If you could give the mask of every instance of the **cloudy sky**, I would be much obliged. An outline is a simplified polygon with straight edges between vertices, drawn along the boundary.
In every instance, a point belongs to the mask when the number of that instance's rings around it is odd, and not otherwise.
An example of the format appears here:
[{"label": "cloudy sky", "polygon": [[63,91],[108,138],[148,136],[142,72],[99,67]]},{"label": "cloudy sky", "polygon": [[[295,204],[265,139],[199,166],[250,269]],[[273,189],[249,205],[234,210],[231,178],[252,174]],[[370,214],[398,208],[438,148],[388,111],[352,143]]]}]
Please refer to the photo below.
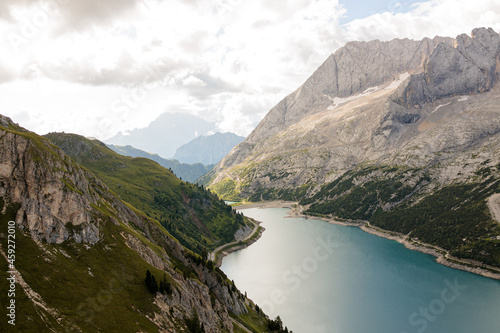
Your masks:
[{"label": "cloudy sky", "polygon": [[219,130],[247,135],[276,103],[303,83],[329,55],[350,40],[388,40],[398,37],[417,39],[438,35],[454,37],[461,33],[470,33],[473,28],[484,26],[500,31],[500,0],[437,0],[427,1],[399,0],[160,0],[1,0],[0,5],[0,112],[39,134],[55,131],[65,131],[106,139],[121,131],[144,127],[164,112],[193,114],[218,123]]}]

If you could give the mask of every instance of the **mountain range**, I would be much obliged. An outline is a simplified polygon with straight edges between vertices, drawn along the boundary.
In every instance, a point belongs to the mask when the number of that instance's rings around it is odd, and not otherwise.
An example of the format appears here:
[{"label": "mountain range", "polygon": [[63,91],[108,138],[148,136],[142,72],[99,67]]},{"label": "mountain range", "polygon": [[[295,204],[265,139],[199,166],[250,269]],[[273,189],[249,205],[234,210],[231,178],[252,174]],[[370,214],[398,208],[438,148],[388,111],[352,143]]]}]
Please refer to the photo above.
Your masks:
[{"label": "mountain range", "polygon": [[197,116],[179,113],[164,113],[145,128],[135,129],[126,134],[120,133],[106,140],[106,143],[115,145],[124,146],[130,145],[138,149],[157,154],[164,158],[169,158],[173,156],[178,147],[191,141],[200,135],[207,135],[216,131],[216,123],[207,121]]},{"label": "mountain range", "polygon": [[[351,42],[332,54],[303,85],[279,102],[244,141],[238,144],[196,185],[177,178],[173,172],[149,158],[122,156],[101,142],[73,134],[51,133],[42,137],[0,115],[0,290],[0,304],[13,304],[17,331],[29,332],[268,332],[278,326],[277,332],[284,332],[281,321],[274,323],[218,269],[208,254],[226,243],[237,243],[236,236],[255,225],[222,200],[254,201],[293,200],[304,214],[377,228],[402,236],[411,244],[424,244],[448,259],[498,273],[500,266],[500,89],[500,35],[491,29],[479,28],[455,38],[396,39],[391,41]],[[185,133],[186,128],[167,126],[174,118],[165,115],[146,130],[135,130],[121,144],[132,144],[144,150],[168,149],[187,141],[210,132],[213,124],[201,122]],[[1,332],[11,328],[6,315],[0,321]],[[155,149],[141,145],[141,139],[156,143]],[[132,148],[113,147],[140,154]],[[187,117],[179,121],[187,126]]]},{"label": "mountain range", "polygon": [[200,181],[227,200],[263,201],[279,199],[298,201],[307,214],[349,221],[368,221],[371,225],[402,234],[411,242],[423,242],[435,246],[458,258],[474,260],[474,264],[500,267],[500,227],[487,205],[495,193],[500,193],[500,86],[497,81],[500,70],[500,35],[491,29],[479,28],[473,30],[471,35],[462,34],[454,38],[435,37],[421,40],[397,39],[390,41],[350,42],[329,57],[306,82],[271,109],[254,131],[207,174]]},{"label": "mountain range", "polygon": [[236,232],[253,224],[203,187],[181,181],[169,171],[150,159],[125,157],[110,150],[104,143],[72,134],[54,133],[42,137],[21,127],[8,118],[0,115],[0,290],[0,304],[11,306],[0,320],[0,331],[41,332],[214,332],[268,331],[270,321],[254,303],[245,297],[207,257],[208,252],[223,243],[234,241]]}]

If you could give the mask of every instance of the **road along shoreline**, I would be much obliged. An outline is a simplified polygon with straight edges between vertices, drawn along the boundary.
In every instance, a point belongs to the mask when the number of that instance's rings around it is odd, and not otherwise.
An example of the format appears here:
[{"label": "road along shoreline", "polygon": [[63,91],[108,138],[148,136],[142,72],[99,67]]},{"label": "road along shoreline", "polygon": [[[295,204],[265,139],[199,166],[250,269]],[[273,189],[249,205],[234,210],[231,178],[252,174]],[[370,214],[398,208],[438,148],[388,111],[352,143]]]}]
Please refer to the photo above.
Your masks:
[{"label": "road along shoreline", "polygon": [[266,231],[264,227],[260,226],[260,222],[250,218],[247,218],[255,225],[251,233],[243,239],[225,244],[217,248],[209,254],[209,260],[212,260],[217,267],[220,267],[222,263],[222,259],[227,255],[238,250],[243,249],[249,246],[255,242],[261,237],[263,232]]}]

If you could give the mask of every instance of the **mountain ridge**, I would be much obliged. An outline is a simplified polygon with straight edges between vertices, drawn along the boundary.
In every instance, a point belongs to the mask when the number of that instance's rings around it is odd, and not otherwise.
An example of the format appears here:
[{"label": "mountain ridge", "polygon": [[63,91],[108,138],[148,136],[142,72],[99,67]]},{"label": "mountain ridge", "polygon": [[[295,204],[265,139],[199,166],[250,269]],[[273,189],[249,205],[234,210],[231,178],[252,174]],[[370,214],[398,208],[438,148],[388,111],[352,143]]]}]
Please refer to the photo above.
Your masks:
[{"label": "mountain ridge", "polygon": [[231,207],[227,206],[212,194],[193,184],[187,183],[179,179],[169,170],[162,167],[155,162],[145,158],[133,158],[121,156],[110,149],[102,142],[95,140],[89,140],[78,135],[62,133],[52,133],[44,136],[49,139],[75,161],[92,172],[105,182],[117,194],[123,199],[159,222],[186,247],[199,254],[204,250],[208,251],[213,249],[218,242],[228,243],[234,239],[234,233],[245,224],[241,215],[234,212]]},{"label": "mountain ridge", "polygon": [[[0,299],[1,304],[16,304],[16,330],[25,331],[52,332],[56,331],[73,332],[117,331],[122,332],[176,332],[180,331],[233,332],[235,324],[255,327],[260,331],[266,330],[269,321],[262,312],[256,313],[254,304],[238,291],[232,282],[212,263],[182,246],[160,223],[121,198],[89,170],[83,167],[48,140],[22,128],[7,118],[0,115],[0,244],[1,290],[8,290],[9,277],[16,279],[14,298],[2,292]],[[100,142],[94,142],[78,136],[65,135],[66,149],[91,161],[100,161],[109,150],[119,166],[121,157],[113,153]],[[14,221],[15,249],[15,272],[11,248],[7,257],[7,238],[4,233]],[[148,274],[155,276],[160,283],[158,292],[147,283]],[[11,328],[5,315],[0,321],[0,329],[6,331]],[[146,162],[149,167],[155,162],[138,158],[134,163]],[[181,183],[170,175],[172,185],[177,186]]]},{"label": "mountain ridge", "polygon": [[216,123],[207,121],[200,117],[188,114],[178,113],[169,113],[167,112],[160,115],[145,128],[137,128],[124,134],[120,133],[104,141],[108,144],[123,145],[131,145],[142,150],[158,154],[164,158],[169,158],[174,155],[176,149],[180,146],[190,141],[200,135],[207,134],[216,130]]},{"label": "mountain ridge", "polygon": [[[305,113],[310,114],[311,101],[300,102],[306,105],[295,105],[297,98],[308,93],[312,96],[305,98],[319,100],[319,105],[315,103],[313,113],[329,106],[332,99],[336,97],[345,98],[364,91],[368,88],[382,84],[396,78],[398,73],[417,71],[422,68],[424,58],[429,55],[435,46],[440,43],[453,43],[451,38],[436,37],[433,39],[425,38],[419,42],[407,39],[396,39],[386,42],[381,42],[377,40],[368,42],[350,42],[330,56],[325,61],[297,90],[293,92],[271,109],[264,119],[248,137],[248,141],[252,142],[260,140],[260,129],[282,117],[285,124],[295,121]],[[405,59],[394,64],[393,58],[386,54],[392,52],[404,55]],[[275,134],[274,129],[266,128],[266,135]],[[360,68],[356,71],[361,61],[366,68]],[[387,49],[384,53],[379,52],[380,49]],[[369,63],[366,58],[373,58]],[[391,66],[397,69],[388,70]],[[290,104],[295,106],[290,110]],[[321,93],[312,92],[317,90]],[[280,115],[273,116],[276,113]]]},{"label": "mountain ridge", "polygon": [[125,146],[120,146],[109,144],[105,146],[122,155],[133,157],[144,157],[152,160],[164,167],[171,170],[176,176],[186,181],[193,183],[197,181],[202,176],[211,170],[215,164],[207,165],[200,163],[190,164],[182,163],[175,159],[167,159],[163,158],[157,154],[153,154],[133,147],[129,145]]},{"label": "mountain ridge", "polygon": [[[390,67],[369,59],[386,59],[386,53],[373,57],[365,50],[369,45],[376,53],[388,45],[396,45],[392,54],[398,54],[399,40],[388,42],[349,43],[337,51],[300,87],[271,110],[250,136],[202,178],[202,182],[225,198],[235,200],[263,201],[280,199],[297,201],[306,206],[306,213],[343,219],[366,220],[384,229],[410,234],[428,243],[444,247],[459,257],[468,258],[500,267],[500,249],[496,239],[500,232],[487,210],[486,199],[499,191],[500,123],[499,119],[500,91],[498,80],[500,52],[499,35],[491,29],[477,28],[468,36],[463,34],[454,39],[439,37],[410,42],[421,57],[412,52],[400,58],[387,58],[388,62],[397,62]],[[406,212],[408,217],[422,213],[432,199],[451,210],[442,213],[429,205],[427,219],[411,222],[399,213]],[[473,229],[472,221],[482,226],[481,233]],[[336,60],[339,55],[348,57],[341,62]],[[366,59],[362,64],[352,59]],[[339,62],[346,65],[339,72]],[[445,239],[451,232],[454,240]],[[452,210],[459,210],[462,215],[456,215]],[[350,52],[359,46],[357,54]],[[335,73],[347,73],[340,77]]]}]

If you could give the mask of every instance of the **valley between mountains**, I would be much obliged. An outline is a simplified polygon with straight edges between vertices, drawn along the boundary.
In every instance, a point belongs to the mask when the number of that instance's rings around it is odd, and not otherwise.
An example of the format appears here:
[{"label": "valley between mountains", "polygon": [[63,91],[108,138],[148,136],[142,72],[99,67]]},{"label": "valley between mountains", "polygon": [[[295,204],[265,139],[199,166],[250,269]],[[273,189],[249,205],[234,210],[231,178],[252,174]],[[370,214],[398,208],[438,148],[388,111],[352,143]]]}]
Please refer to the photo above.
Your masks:
[{"label": "valley between mountains", "polygon": [[[263,230],[223,200],[248,203],[293,202],[293,214],[360,226],[367,231],[403,242],[409,247],[437,255],[440,262],[498,279],[500,268],[500,83],[500,35],[492,29],[479,28],[455,38],[439,37],[420,40],[398,39],[390,41],[350,42],[330,56],[305,83],[272,108],[251,134],[200,179],[192,183],[177,178],[171,171],[148,158],[134,158],[120,155],[99,141],[68,133],[50,133],[41,137],[0,114],[0,290],[8,290],[10,278],[15,280],[18,331],[69,332],[288,332],[279,318],[272,320],[217,267],[215,254],[226,245],[240,245],[239,240],[254,241]],[[15,226],[15,257],[10,257],[8,232]],[[11,328],[4,317],[0,322],[1,332]],[[7,292],[0,294],[0,304],[9,304]],[[130,152],[133,147],[114,147]],[[199,174],[194,167],[188,175]]]},{"label": "valley between mountains", "polygon": [[479,28],[455,38],[428,38],[418,41],[399,39],[390,41],[350,42],[330,56],[306,82],[276,105],[245,140],[237,146],[200,181],[226,200],[255,202],[278,200],[296,201],[304,207],[304,214],[341,221],[369,223],[375,227],[402,235],[411,242],[423,243],[441,248],[452,256],[495,271],[500,267],[500,226],[488,206],[500,191],[500,86],[498,82],[500,70],[500,35],[491,29]]}]

